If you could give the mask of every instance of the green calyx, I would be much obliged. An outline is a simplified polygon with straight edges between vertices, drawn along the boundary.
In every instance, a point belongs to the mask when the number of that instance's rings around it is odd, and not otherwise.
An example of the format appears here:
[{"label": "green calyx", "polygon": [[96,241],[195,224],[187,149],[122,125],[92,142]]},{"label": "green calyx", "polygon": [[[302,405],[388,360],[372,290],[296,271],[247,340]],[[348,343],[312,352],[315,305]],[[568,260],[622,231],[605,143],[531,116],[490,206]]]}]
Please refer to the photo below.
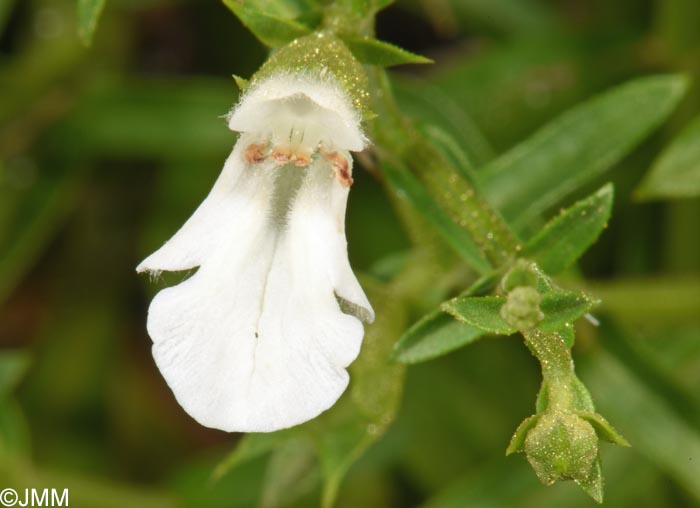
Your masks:
[{"label": "green calyx", "polygon": [[598,452],[598,437],[592,425],[574,413],[555,411],[541,416],[533,428],[528,432],[524,442],[524,451],[538,478],[545,484],[551,484],[558,480],[573,480],[587,484],[591,479]]},{"label": "green calyx", "polygon": [[281,73],[300,74],[321,80],[335,80],[349,96],[354,108],[360,112],[364,118],[369,116],[369,105],[370,95],[368,89],[368,79],[363,67],[340,39],[326,32],[318,32],[311,35],[298,38],[286,45],[274,51],[269,58],[250,80],[251,88],[270,77]]}]

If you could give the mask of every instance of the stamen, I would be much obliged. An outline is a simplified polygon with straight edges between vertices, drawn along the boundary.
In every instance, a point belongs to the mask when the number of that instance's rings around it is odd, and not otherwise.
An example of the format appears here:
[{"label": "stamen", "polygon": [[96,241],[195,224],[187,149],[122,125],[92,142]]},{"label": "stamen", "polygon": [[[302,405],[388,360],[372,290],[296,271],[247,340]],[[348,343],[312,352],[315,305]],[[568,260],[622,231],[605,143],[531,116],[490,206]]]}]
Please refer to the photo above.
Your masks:
[{"label": "stamen", "polygon": [[349,187],[353,184],[353,180],[350,171],[349,163],[345,157],[338,152],[327,152],[322,150],[321,155],[330,162],[337,180],[343,187]]},{"label": "stamen", "polygon": [[263,161],[269,156],[265,152],[267,147],[267,143],[263,144],[259,144],[251,143],[244,151],[243,157],[246,163],[250,164],[254,163],[258,163]]}]

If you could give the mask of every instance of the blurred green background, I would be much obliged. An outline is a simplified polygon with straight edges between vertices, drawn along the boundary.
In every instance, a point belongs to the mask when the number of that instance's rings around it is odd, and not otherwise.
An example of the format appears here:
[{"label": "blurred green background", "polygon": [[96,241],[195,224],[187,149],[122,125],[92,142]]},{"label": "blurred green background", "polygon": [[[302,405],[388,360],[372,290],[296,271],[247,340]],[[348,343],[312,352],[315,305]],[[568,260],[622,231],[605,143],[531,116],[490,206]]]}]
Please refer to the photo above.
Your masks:
[{"label": "blurred green background", "polygon": [[[263,455],[240,465],[214,483],[211,472],[241,437],[203,428],[190,419],[177,404],[152,361],[145,322],[148,303],[157,290],[183,278],[182,273],[154,282],[135,274],[135,265],[177,229],[208,192],[236,138],[221,118],[238,99],[231,73],[247,77],[264,61],[266,51],[219,1],[108,0],[91,47],[86,48],[77,36],[74,0],[0,0],[0,487],[18,485],[70,488],[71,507],[181,507],[316,506],[320,493],[318,467],[302,452],[281,469]],[[578,370],[603,414],[632,442],[632,449],[603,448],[607,507],[695,507],[700,505],[700,209],[697,161],[694,185],[641,198],[637,188],[659,155],[700,112],[700,87],[693,81],[674,115],[608,173],[578,193],[581,197],[609,179],[616,184],[616,204],[610,226],[570,279],[602,299],[600,328],[581,323],[574,351]],[[392,74],[402,110],[435,123],[476,148],[483,162],[511,147],[563,111],[609,87],[638,76],[663,72],[700,75],[700,1],[691,0],[411,0],[398,2],[378,15],[377,36],[435,59],[435,65],[397,68]],[[532,410],[540,378],[537,364],[518,339],[493,338],[408,369],[401,407],[394,425],[351,468],[338,496],[339,507],[587,507],[595,504],[572,484],[541,487],[523,457],[503,457],[513,430]],[[378,273],[385,259],[411,248],[378,181],[358,166],[347,217],[350,257],[356,271]]]}]

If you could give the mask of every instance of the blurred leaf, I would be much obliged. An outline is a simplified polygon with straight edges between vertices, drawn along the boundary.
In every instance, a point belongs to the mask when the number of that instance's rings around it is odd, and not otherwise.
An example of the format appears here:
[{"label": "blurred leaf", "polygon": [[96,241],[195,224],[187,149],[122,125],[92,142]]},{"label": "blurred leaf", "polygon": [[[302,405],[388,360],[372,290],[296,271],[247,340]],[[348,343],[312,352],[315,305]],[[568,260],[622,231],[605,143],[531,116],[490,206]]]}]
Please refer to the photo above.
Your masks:
[{"label": "blurred leaf", "polygon": [[83,506],[93,508],[121,508],[125,507],[154,508],[176,508],[180,506],[178,500],[172,495],[161,490],[150,489],[99,479],[85,475],[36,469],[24,463],[14,463],[9,465],[0,461],[0,476],[4,481],[4,486],[9,486],[16,490],[53,488],[57,489],[60,496],[64,489],[69,489],[69,502],[71,506]]},{"label": "blurred leaf", "polygon": [[[255,7],[249,7],[250,2],[247,3],[242,0],[221,0],[261,42],[271,47],[277,47],[285,45],[295,39],[310,33],[309,27],[293,19],[281,17],[280,15],[272,14],[266,9],[262,10],[258,10],[257,3]],[[283,2],[274,2],[276,4]]]},{"label": "blurred leaf", "polygon": [[106,0],[77,0],[78,24],[78,33],[82,41],[86,46],[90,46],[101,14],[105,6]]},{"label": "blurred leaf", "polygon": [[[454,111],[445,111],[449,115],[459,115],[465,110],[497,151],[501,152],[517,143],[563,110],[609,83],[609,69],[600,69],[603,59],[589,46],[569,37],[520,38],[517,42],[490,46],[470,58],[460,58],[431,68],[430,81],[439,94],[432,90],[417,91],[416,98],[429,103],[436,96],[442,102],[450,101],[454,106]],[[412,84],[403,79],[399,83]],[[620,72],[617,64],[615,72]]]},{"label": "blurred leaf", "polygon": [[475,24],[482,25],[506,34],[513,35],[551,33],[556,30],[556,17],[552,8],[536,0],[452,0],[450,4],[455,13],[467,27]]},{"label": "blurred leaf", "polygon": [[11,394],[29,366],[29,355],[23,351],[0,351],[0,462],[7,461],[15,461],[29,453],[29,431],[20,407],[11,396]]},{"label": "blurred leaf", "polygon": [[[24,415],[18,403],[7,396],[6,398],[0,398],[0,464],[6,462],[11,464],[27,458],[30,453],[30,435],[29,428]],[[2,468],[0,465],[0,472]]]},{"label": "blurred leaf", "polygon": [[[69,118],[52,133],[52,140],[55,144],[79,153],[84,157],[148,157],[173,159],[179,157],[191,160],[196,157],[221,156],[221,166],[225,156],[233,144],[235,137],[221,118],[236,100],[238,93],[235,86],[227,79],[195,78],[148,79],[102,80],[97,82],[86,92]],[[95,117],[110,120],[96,122]]]},{"label": "blurred leaf", "polygon": [[571,207],[561,212],[559,216],[551,220],[527,243],[522,252],[522,256],[534,260],[545,273],[555,275],[567,268],[577,260],[597,239],[606,226],[610,216],[613,202],[613,188],[611,184],[607,184],[592,195],[578,202]]},{"label": "blurred leaf", "polygon": [[0,399],[6,397],[12,392],[19,381],[26,371],[29,365],[29,357],[27,353],[23,351],[0,351]]},{"label": "blurred leaf", "polygon": [[446,212],[439,207],[419,182],[407,169],[385,162],[382,166],[382,172],[399,197],[406,200],[419,212],[438,230],[449,245],[474,269],[481,274],[487,273],[490,269],[490,265],[468,233],[453,221]]},{"label": "blurred leaf", "polygon": [[608,281],[591,281],[586,283],[587,289],[600,299],[603,309],[628,323],[663,324],[667,325],[682,322],[698,322],[700,315],[700,278],[690,275],[682,277],[678,276],[627,278],[619,278]]},{"label": "blurred leaf", "polygon": [[687,78],[677,75],[660,75],[641,78],[624,84],[571,109],[486,166],[481,173],[482,188],[493,204],[503,212],[506,217],[520,224],[538,215],[613,166],[669,115],[687,89]]},{"label": "blurred leaf", "polygon": [[13,8],[16,0],[0,0],[0,36],[4,31],[5,27]]},{"label": "blurred leaf", "polygon": [[637,377],[616,359],[607,353],[600,351],[578,367],[586,384],[591,390],[601,411],[610,417],[634,445],[635,449],[643,454],[680,484],[696,501],[700,499],[700,484],[697,480],[700,476],[700,461],[695,459],[700,456],[700,434],[697,428],[691,426],[674,412],[672,408],[646,385],[645,380]]},{"label": "blurred leaf", "polygon": [[293,505],[301,498],[312,491],[318,480],[318,468],[315,461],[313,445],[306,439],[291,439],[275,449],[267,468],[262,495],[261,508],[280,508]]},{"label": "blurred leaf", "polygon": [[368,37],[363,38],[345,38],[343,40],[353,54],[361,63],[369,65],[375,65],[386,67],[404,64],[423,64],[432,63],[431,59],[411,52],[389,43]]},{"label": "blurred leaf", "polygon": [[[440,88],[431,85],[429,81],[401,75],[391,75],[391,85],[401,110],[419,122],[419,128],[454,162],[454,153],[462,153],[456,160],[465,159],[469,166],[476,167],[484,164],[494,157],[494,150],[471,116],[471,111],[463,107]],[[463,162],[455,165],[461,169],[465,167]]]},{"label": "blurred leaf", "polygon": [[23,199],[17,210],[17,220],[0,239],[0,304],[8,297],[16,285],[31,267],[71,211],[78,196],[78,191],[86,174],[81,168],[62,168],[58,175],[51,175],[40,179]]},{"label": "blurred leaf", "polygon": [[642,199],[663,198],[688,198],[700,195],[700,117],[698,117],[685,128],[662,153],[637,189],[637,193]]},{"label": "blurred leaf", "polygon": [[212,481],[217,482],[223,478],[228,472],[249,461],[269,453],[290,439],[290,431],[286,430],[270,433],[252,433],[244,435],[231,453],[223,460],[218,463],[212,474]]}]

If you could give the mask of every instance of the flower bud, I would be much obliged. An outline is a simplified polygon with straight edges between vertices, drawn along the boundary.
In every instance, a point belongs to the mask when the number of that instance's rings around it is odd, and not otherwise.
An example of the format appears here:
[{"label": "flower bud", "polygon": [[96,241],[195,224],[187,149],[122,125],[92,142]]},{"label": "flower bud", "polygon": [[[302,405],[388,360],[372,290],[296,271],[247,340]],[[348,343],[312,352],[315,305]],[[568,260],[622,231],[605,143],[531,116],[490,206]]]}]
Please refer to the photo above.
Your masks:
[{"label": "flower bud", "polygon": [[538,282],[538,277],[533,263],[524,259],[518,259],[514,266],[504,275],[501,281],[501,286],[505,292],[509,292],[516,288],[521,286],[536,287]]},{"label": "flower bud", "polygon": [[525,286],[515,288],[508,293],[506,301],[500,309],[500,314],[504,321],[517,330],[527,330],[535,327],[544,317],[540,309],[541,294],[533,287]]},{"label": "flower bud", "polygon": [[524,450],[530,463],[541,482],[548,485],[558,480],[574,480],[582,484],[588,484],[594,471],[594,466],[598,452],[598,438],[594,429],[591,424],[573,413],[557,411],[543,414],[539,419],[536,425],[528,432],[524,445]]}]

